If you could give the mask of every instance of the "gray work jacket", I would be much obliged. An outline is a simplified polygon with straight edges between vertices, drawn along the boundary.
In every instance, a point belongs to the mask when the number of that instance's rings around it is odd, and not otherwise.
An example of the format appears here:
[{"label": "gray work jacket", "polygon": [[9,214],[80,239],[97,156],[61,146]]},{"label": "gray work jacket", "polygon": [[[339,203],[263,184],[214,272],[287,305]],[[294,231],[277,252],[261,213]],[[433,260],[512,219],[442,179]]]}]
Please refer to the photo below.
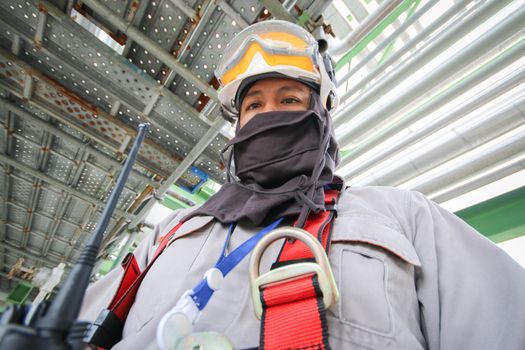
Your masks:
[{"label": "gray work jacket", "polygon": [[[332,349],[462,349],[525,350],[525,270],[500,249],[461,220],[418,193],[384,187],[348,188],[341,196],[333,229],[330,261],[340,292],[340,301],[329,310],[327,316]],[[126,322],[122,341],[113,349],[143,349],[154,340],[156,328],[161,317],[174,306],[181,294],[197,285],[205,272],[215,264],[224,243],[228,227],[208,217],[196,217],[183,224],[175,235],[186,235],[172,243],[158,259],[143,280]],[[220,290],[214,294],[195,327],[196,331],[216,331],[226,335],[238,349],[258,346],[260,324],[253,312],[248,279],[249,258],[246,258],[227,276]],[[80,319],[94,320],[101,309],[106,307],[114,294],[123,271],[118,267],[88,289]],[[143,269],[152,257],[160,237],[168,232],[189,210],[175,211],[157,227],[154,235],[146,238],[134,252]],[[240,221],[229,245],[230,252],[260,229]],[[265,271],[276,258],[280,245],[275,243],[263,256],[260,270]]]}]

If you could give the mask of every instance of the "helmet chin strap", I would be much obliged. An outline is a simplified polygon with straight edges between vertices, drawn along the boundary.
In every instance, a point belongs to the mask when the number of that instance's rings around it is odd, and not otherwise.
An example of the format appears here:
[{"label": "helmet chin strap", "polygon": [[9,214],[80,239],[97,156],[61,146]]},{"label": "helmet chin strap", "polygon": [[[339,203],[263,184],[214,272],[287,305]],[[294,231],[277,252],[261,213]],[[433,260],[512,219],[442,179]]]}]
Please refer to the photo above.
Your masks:
[{"label": "helmet chin strap", "polygon": [[325,108],[330,111],[336,108],[339,104],[339,99],[336,93],[336,87],[337,85],[335,76],[335,72],[333,69],[330,56],[327,53],[322,56],[319,53],[319,69],[321,78],[320,87],[321,85],[320,92],[321,99]]},{"label": "helmet chin strap", "polygon": [[237,121],[239,117],[239,114],[235,111],[231,109],[226,108],[224,105],[221,105],[220,110],[222,117],[227,121],[231,123],[235,123],[236,119]]},{"label": "helmet chin strap", "polygon": [[[307,189],[309,193],[307,194],[301,191],[296,191],[296,196],[298,195],[301,200],[299,203],[303,202],[303,206],[297,222],[298,227],[303,228],[309,215],[311,210],[317,211],[325,208],[321,205],[316,205],[313,199],[320,175],[326,164],[326,154],[327,154],[330,142],[330,132],[332,125],[331,117],[328,115],[325,126],[324,132],[319,151],[320,157],[317,162],[311,177],[313,184]],[[298,200],[297,196],[295,200]]]}]

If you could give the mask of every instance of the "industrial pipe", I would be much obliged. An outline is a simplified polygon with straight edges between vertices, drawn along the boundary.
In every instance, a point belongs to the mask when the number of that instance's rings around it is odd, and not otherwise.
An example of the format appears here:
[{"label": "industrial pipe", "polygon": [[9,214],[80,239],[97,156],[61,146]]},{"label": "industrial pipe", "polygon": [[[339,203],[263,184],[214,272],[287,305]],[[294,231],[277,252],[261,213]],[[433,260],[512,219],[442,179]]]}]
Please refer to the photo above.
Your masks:
[{"label": "industrial pipe", "polygon": [[[461,78],[460,82],[447,90],[423,105],[410,112],[401,120],[367,139],[357,147],[340,162],[339,169],[350,163],[356,158],[378,145],[418,120],[438,109],[458,96],[472,88],[481,82],[523,56],[523,51],[525,47],[525,40],[522,41],[465,78]],[[343,177],[352,177],[383,160],[386,156],[390,157],[434,132],[458,119],[467,113],[516,86],[525,80],[525,69],[521,69],[518,73],[514,73],[508,78],[492,87],[486,92],[477,97],[472,101],[464,104],[450,112],[434,123],[429,124],[417,132],[372,156],[354,167],[347,173],[343,173]]]},{"label": "industrial pipe", "polygon": [[[400,110],[408,103],[413,101],[424,94],[431,88],[448,77],[454,74],[472,62],[472,57],[477,57],[480,53],[498,45],[505,39],[522,29],[522,23],[525,22],[525,6],[504,19],[502,22],[449,58],[445,64],[439,66],[427,75],[413,84],[394,98],[391,99],[383,105],[367,115],[355,120],[351,128],[346,131],[338,139],[340,145],[343,146],[355,139],[365,132],[372,126],[385,119],[385,116],[392,115]],[[411,64],[412,60],[407,62],[407,66],[395,73],[384,83],[374,88],[368,93],[362,96],[356,103],[351,105],[345,112],[354,115],[363,110],[379,97],[378,93],[384,93],[386,89],[393,88],[392,84],[407,77],[399,75],[402,73],[408,74],[407,70],[413,70]],[[434,49],[434,45],[430,48]],[[362,99],[366,97],[366,101]]]}]

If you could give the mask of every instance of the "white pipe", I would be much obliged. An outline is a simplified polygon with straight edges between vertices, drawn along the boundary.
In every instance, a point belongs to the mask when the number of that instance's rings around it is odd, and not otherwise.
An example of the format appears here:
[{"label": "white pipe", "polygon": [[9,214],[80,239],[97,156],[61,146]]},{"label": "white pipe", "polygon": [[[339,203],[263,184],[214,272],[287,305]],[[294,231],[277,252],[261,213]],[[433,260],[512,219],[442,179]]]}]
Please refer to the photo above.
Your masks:
[{"label": "white pipe", "polygon": [[329,49],[329,54],[335,57],[343,55],[350,50],[367,34],[371,31],[387,16],[403,1],[400,0],[392,0],[384,2],[362,22],[360,23],[358,27],[342,40],[340,44]]},{"label": "white pipe", "polygon": [[430,177],[423,180],[418,183],[411,186],[411,189],[424,193],[430,193],[449,185],[490,167],[494,164],[512,159],[519,155],[523,155],[525,147],[525,130],[522,131],[507,139],[495,145],[485,152],[481,152],[469,159],[465,159],[457,164],[451,169],[447,169],[437,172]]},{"label": "white pipe", "polygon": [[525,169],[525,153],[522,154],[509,161],[505,160],[499,164],[493,166],[489,169],[483,169],[480,173],[474,174],[470,174],[469,179],[465,179],[449,184],[449,186],[444,189],[428,194],[428,197],[432,200],[438,203],[442,203],[449,200],[504,178]]},{"label": "white pipe", "polygon": [[[391,74],[386,76],[380,81],[375,83],[374,86],[358,97],[351,103],[347,105],[334,116],[335,120],[333,125],[337,128],[340,125],[355,117],[360,112],[368,108],[371,104],[396,87],[400,83],[419,69],[428,63],[432,59],[449,47],[484,21],[507,4],[511,0],[492,0],[479,8],[479,10],[464,20],[455,23],[446,28],[444,32],[427,47],[415,54],[400,67]],[[374,71],[366,77],[355,87],[349,90],[346,94],[354,93],[355,88],[359,89],[370,81],[372,75],[378,73]],[[377,69],[380,73],[387,65],[387,61],[386,63]],[[398,57],[396,52],[388,61]],[[476,57],[482,50],[470,57]]]},{"label": "white pipe", "polygon": [[492,113],[483,113],[481,117],[466,124],[459,126],[434,142],[428,142],[404,157],[403,160],[393,160],[389,166],[384,167],[357,184],[362,185],[382,185],[397,186],[440,165],[485,143],[525,123],[525,117],[521,109],[525,108],[525,99],[522,95],[520,100],[515,103],[511,101],[502,108],[498,106],[496,111]]},{"label": "white pipe", "polygon": [[[385,116],[392,115],[400,110],[409,103],[421,96],[434,86],[459,71],[465,66],[471,63],[473,57],[478,57],[480,52],[484,52],[500,44],[502,40],[511,36],[522,28],[522,25],[525,21],[525,6],[508,16],[505,20],[449,58],[446,63],[438,67],[423,78],[421,78],[397,96],[367,115],[355,120],[351,128],[347,130],[338,138],[339,144],[343,146],[351,142],[372,127],[385,119]],[[376,88],[371,90],[369,94],[365,94],[366,100],[361,99],[350,107],[346,112],[350,115],[354,115],[367,107],[374,101],[379,98],[378,91],[382,91],[386,88],[394,88],[392,82],[406,78],[398,74],[409,69],[401,69],[389,79],[389,82],[381,85]],[[407,67],[411,69],[409,60]]]},{"label": "white pipe", "polygon": [[[360,90],[374,78],[384,71],[388,67],[395,63],[403,55],[425,39],[427,39],[431,34],[445,23],[451,18],[459,14],[460,10],[466,6],[471,0],[467,1],[460,1],[450,8],[447,11],[426,27],[413,38],[402,46],[401,48],[394,53],[382,64],[374,69],[366,76],[351,88],[346,91],[340,98],[340,101],[344,101]],[[340,117],[339,119],[340,113],[333,116],[335,120],[334,124],[336,127],[343,121]],[[339,81],[339,85],[345,83],[347,76]],[[470,11],[465,11],[464,15]]]},{"label": "white pipe", "polygon": [[384,50],[387,46],[405,32],[408,27],[409,27],[431,8],[438,3],[438,0],[431,0],[409,18],[404,21],[395,31],[384,40],[373,50],[369,53],[354,66],[340,79],[338,79],[338,85],[345,83],[353,75],[358,71],[370,61],[379,53]]},{"label": "white pipe", "polygon": [[[459,83],[434,97],[430,101],[410,112],[400,121],[374,135],[360,144],[345,158],[340,162],[339,169],[350,163],[357,157],[365,153],[423,117],[437,110],[450,101],[511,63],[522,57],[525,46],[525,39],[522,42],[508,50],[466,78],[462,78]],[[472,101],[462,105],[450,112],[444,117],[426,126],[416,134],[413,134],[367,159],[348,172],[341,175],[352,177],[383,160],[386,156],[390,157],[419,140],[458,119],[470,111],[511,89],[522,82],[525,78],[525,68],[513,73],[509,77],[498,83]]]}]

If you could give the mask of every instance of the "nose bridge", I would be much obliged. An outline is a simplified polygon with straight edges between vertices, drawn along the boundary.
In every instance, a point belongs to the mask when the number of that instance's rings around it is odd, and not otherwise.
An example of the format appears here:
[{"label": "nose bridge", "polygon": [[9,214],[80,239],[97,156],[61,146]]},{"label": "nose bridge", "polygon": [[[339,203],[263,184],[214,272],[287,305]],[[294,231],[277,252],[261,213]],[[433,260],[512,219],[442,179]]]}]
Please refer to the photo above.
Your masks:
[{"label": "nose bridge", "polygon": [[273,111],[278,110],[279,106],[279,105],[277,100],[273,98],[269,98],[271,99],[267,99],[263,107],[263,112],[269,112]]}]

